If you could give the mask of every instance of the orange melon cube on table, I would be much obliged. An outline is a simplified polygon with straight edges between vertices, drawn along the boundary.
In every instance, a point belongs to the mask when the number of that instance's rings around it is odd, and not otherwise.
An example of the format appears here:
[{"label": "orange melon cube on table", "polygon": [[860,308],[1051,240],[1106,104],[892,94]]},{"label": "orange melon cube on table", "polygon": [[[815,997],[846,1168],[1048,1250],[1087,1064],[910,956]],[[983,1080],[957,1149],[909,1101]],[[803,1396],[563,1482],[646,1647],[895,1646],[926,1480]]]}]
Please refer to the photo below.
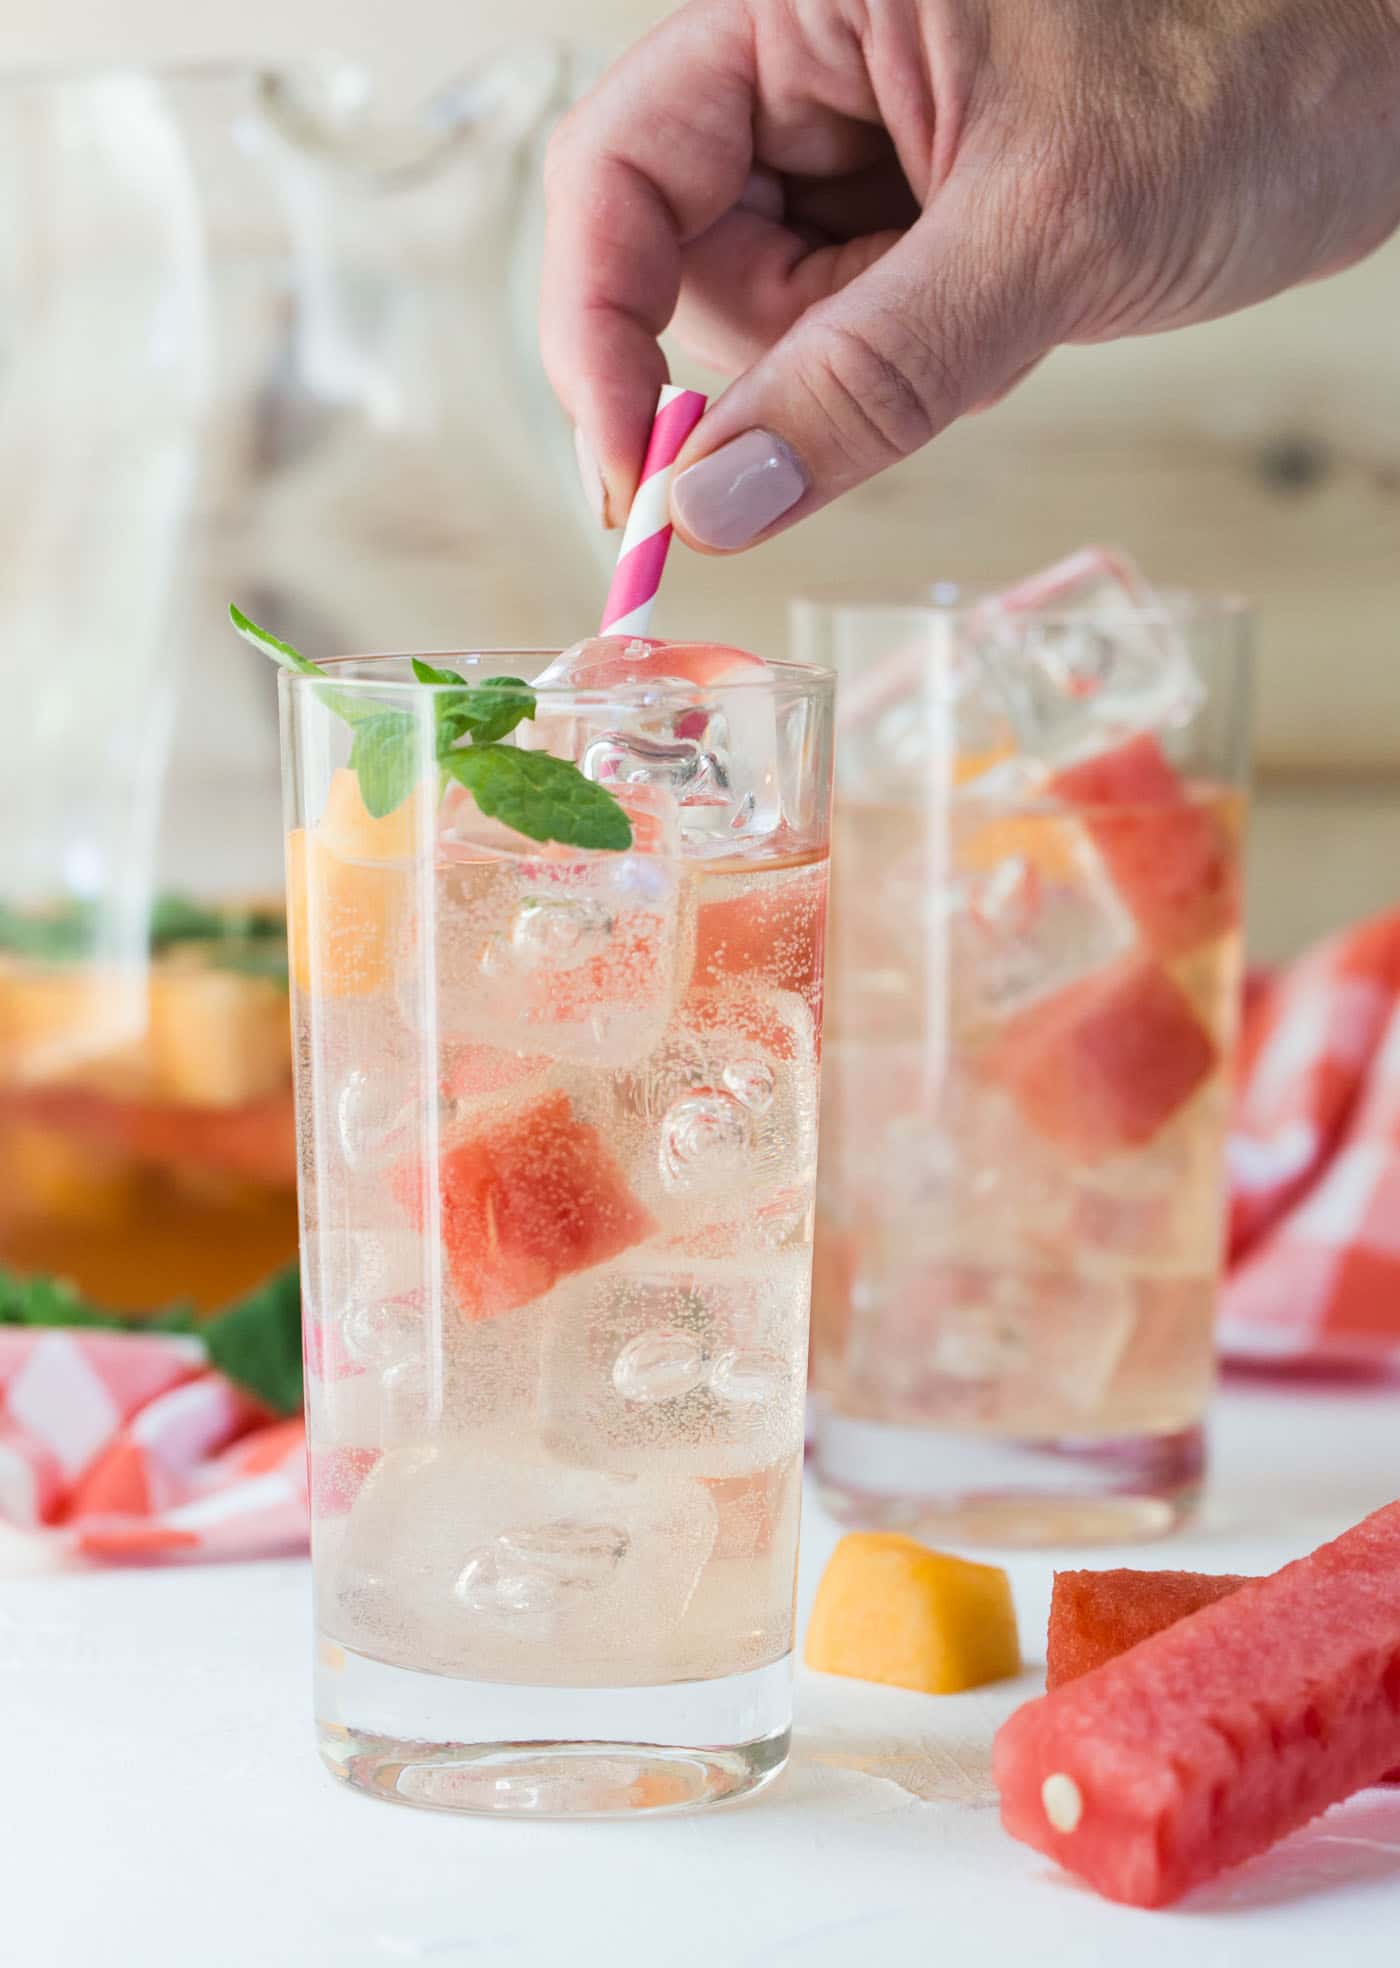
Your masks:
[{"label": "orange melon cube on table", "polygon": [[807,1632],[804,1658],[809,1668],[929,1693],[953,1693],[1019,1673],[1020,1653],[1010,1583],[1004,1570],[935,1551],[899,1533],[849,1533],[837,1546],[820,1583]]}]

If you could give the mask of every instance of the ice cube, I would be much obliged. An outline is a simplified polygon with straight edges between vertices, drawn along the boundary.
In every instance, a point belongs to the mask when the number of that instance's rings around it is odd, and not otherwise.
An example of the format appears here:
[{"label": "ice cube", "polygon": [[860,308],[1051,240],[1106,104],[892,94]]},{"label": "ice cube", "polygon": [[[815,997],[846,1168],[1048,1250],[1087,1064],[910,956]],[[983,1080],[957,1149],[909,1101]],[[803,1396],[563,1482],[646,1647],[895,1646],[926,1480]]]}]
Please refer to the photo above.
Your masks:
[{"label": "ice cube", "polygon": [[1116,551],[1090,546],[979,605],[970,621],[977,658],[1008,705],[1021,748],[1041,761],[1064,764],[1132,731],[1161,730],[1188,724],[1204,702],[1204,687],[1169,607],[1156,596],[1129,559]]},{"label": "ice cube", "polygon": [[770,834],[781,820],[777,724],[766,664],[746,652],[722,646],[601,637],[586,640],[561,653],[536,680],[538,715],[519,740],[574,759],[588,777],[619,791],[627,787],[664,787],[676,801],[683,850],[691,855],[727,852],[736,842]]},{"label": "ice cube", "polygon": [[543,1354],[540,1423],[548,1447],[571,1462],[641,1475],[728,1477],[750,1473],[795,1452],[801,1441],[809,1260],[805,1250],[768,1254],[760,1264],[686,1257],[650,1248],[560,1288],[548,1302]]},{"label": "ice cube", "polygon": [[713,989],[691,991],[646,1060],[617,1076],[611,1091],[612,1110],[606,1132],[635,1158],[629,1169],[639,1194],[673,1236],[686,1237],[700,1228],[710,1235],[722,1219],[751,1223],[780,1194],[807,1193],[816,1177],[816,1037],[811,1012],[796,993],[767,990],[733,979]]},{"label": "ice cube", "polygon": [[670,1648],[673,1678],[688,1680],[735,1673],[781,1659],[791,1647],[793,1618],[792,1561],[796,1550],[801,1481],[801,1457],[793,1456],[750,1475],[719,1479],[705,1484],[718,1509],[718,1530],[714,1550]]},{"label": "ice cube", "polygon": [[862,614],[859,621],[861,645],[848,653],[837,703],[838,779],[846,796],[923,802],[932,787],[958,783],[1013,752],[1017,738],[999,673],[984,663],[950,616],[945,626],[893,613],[884,626],[889,648],[870,647],[883,628],[880,616]]},{"label": "ice cube", "polygon": [[863,1292],[880,1296],[913,1266],[959,1261],[977,1264],[1062,1265],[1071,1260],[1077,1195],[1070,1170],[1051,1145],[1027,1128],[1008,1096],[970,1071],[952,1066],[931,1086],[923,1050],[899,1044],[888,1047],[834,1046],[825,1061],[827,1126],[822,1165],[836,1213],[848,1228],[848,1253],[858,1266]]},{"label": "ice cube", "polygon": [[[676,861],[648,852],[581,853],[559,849],[472,861],[449,861],[437,869],[434,945],[423,953],[423,968],[435,982],[425,1002],[413,972],[405,972],[404,1015],[429,1022],[444,1053],[444,1072],[464,1048],[494,1048],[498,1053],[572,1058],[596,1066],[621,1066],[643,1055],[659,1040],[689,969],[692,913]],[[528,1075],[508,1072],[498,1086]]]},{"label": "ice cube", "polygon": [[1227,1123],[1228,1089],[1219,1078],[1143,1146],[1086,1166],[1070,1167],[1075,1197],[1074,1230],[1085,1263],[1114,1269],[1128,1277],[1213,1278],[1221,1259],[1225,1187],[1222,1177],[1222,1147]]},{"label": "ice cube", "polygon": [[853,1325],[846,1363],[852,1401],[889,1419],[1052,1435],[1090,1430],[1133,1332],[1135,1302],[1129,1285],[1113,1278],[942,1263],[910,1267],[867,1300]]},{"label": "ice cube", "polygon": [[393,1449],[376,1464],[354,1502],[339,1549],[320,1570],[321,1626],[343,1644],[399,1665],[461,1677],[549,1685],[628,1685],[664,1678],[658,1661],[684,1614],[716,1537],[717,1507],[700,1483],[674,1480],[650,1466],[644,1478],[521,1460],[506,1439],[484,1438],[468,1446],[453,1443]]},{"label": "ice cube", "polygon": [[1090,841],[1075,821],[1047,818],[1054,831],[1054,852],[1045,851],[1032,830],[1035,823],[1011,819],[1003,843],[1013,850],[997,857],[960,855],[961,867],[933,903],[945,919],[952,1015],[960,1027],[1004,1019],[1044,996],[1112,963],[1135,944],[1136,927]]},{"label": "ice cube", "polygon": [[320,1212],[307,1223],[302,1252],[302,1295],[307,1325],[336,1335],[341,1353],[357,1367],[372,1363],[357,1352],[351,1334],[364,1319],[377,1317],[377,1309],[391,1302],[407,1302],[431,1286],[430,1257],[423,1239],[397,1219],[391,1227],[350,1228],[324,1206],[332,1199],[327,1191],[315,1198]]}]

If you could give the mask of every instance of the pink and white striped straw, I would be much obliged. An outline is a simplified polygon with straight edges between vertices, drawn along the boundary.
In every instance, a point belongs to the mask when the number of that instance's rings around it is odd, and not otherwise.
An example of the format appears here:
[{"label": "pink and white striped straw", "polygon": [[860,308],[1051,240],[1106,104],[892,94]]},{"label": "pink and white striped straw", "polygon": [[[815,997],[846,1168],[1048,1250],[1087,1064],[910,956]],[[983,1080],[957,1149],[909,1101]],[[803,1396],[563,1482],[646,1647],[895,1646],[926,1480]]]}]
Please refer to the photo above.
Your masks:
[{"label": "pink and white striped straw", "polygon": [[669,518],[669,497],[675,462],[689,434],[696,427],[706,407],[706,397],[701,393],[667,384],[661,390],[637,491],[626,521],[617,565],[602,615],[599,633],[622,636],[647,634],[673,530]]}]

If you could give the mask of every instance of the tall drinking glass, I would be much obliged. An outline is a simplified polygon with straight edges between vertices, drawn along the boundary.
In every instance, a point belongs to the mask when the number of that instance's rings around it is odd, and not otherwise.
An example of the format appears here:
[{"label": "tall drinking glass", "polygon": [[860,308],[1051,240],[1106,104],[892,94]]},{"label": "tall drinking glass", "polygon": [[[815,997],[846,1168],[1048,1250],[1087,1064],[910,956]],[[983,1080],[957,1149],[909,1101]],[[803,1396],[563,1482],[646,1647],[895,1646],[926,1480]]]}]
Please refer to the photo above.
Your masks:
[{"label": "tall drinking glass", "polygon": [[[781,1769],[787,1750],[816,1153],[818,1049],[830,794],[832,678],[700,646],[662,645],[652,680],[578,689],[547,653],[433,657],[466,681],[537,677],[534,717],[503,740],[507,748],[566,758],[615,794],[632,826],[630,847],[588,850],[535,841],[485,813],[437,761],[453,686],[415,683],[407,657],[328,664],[334,683],[282,678],[317,1636],[316,1701],[320,1748],[335,1775],[383,1797],[454,1811],[596,1816],[687,1807],[751,1791]],[[369,709],[418,761],[412,792],[384,817],[363,720]]]},{"label": "tall drinking glass", "polygon": [[1240,968],[1240,865],[1248,708],[1247,619],[1237,606],[1174,598],[1134,611],[1119,598],[1111,613],[1067,616],[958,598],[920,608],[801,605],[795,621],[798,653],[834,665],[841,676],[823,1134],[813,1315],[817,1471],[826,1501],[848,1521],[919,1525],[947,1538],[1030,1543],[1154,1535],[1173,1526],[1200,1490],[1222,1236],[1223,1140]]}]

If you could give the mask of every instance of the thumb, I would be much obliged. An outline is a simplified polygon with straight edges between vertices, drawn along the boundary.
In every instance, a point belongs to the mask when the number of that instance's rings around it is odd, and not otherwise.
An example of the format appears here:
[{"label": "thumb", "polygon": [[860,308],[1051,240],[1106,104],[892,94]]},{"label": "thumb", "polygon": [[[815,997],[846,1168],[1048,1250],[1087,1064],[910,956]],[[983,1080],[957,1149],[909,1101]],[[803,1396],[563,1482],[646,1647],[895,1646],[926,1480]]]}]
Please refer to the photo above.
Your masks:
[{"label": "thumb", "polygon": [[682,538],[701,551],[733,552],[769,537],[919,449],[959,416],[1004,394],[1058,339],[1058,313],[1036,299],[1045,249],[1016,243],[1014,229],[990,223],[987,211],[961,213],[948,185],[933,207],[892,248],[850,284],[809,308],[768,352],[732,385],[698,427],[682,453],[672,491],[671,515]]}]

